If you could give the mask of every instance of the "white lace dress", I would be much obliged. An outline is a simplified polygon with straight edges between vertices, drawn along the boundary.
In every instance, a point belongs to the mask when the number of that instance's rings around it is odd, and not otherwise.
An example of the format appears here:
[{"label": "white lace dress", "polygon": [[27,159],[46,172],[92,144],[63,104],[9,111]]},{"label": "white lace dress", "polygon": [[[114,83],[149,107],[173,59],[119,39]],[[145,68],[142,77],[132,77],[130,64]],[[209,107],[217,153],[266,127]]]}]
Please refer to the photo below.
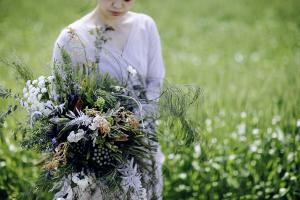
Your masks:
[{"label": "white lace dress", "polygon": [[[149,100],[158,99],[164,76],[164,68],[161,50],[160,37],[154,21],[148,16],[143,14],[130,12],[133,17],[133,23],[123,50],[121,51],[111,46],[109,41],[103,45],[103,51],[99,52],[95,47],[95,42],[96,38],[95,34],[91,34],[91,30],[95,30],[95,27],[88,27],[84,22],[89,14],[71,24],[62,30],[54,46],[53,59],[54,62],[60,62],[62,58],[60,48],[62,47],[69,53],[74,64],[83,63],[90,61],[94,62],[99,59],[98,70],[101,72],[107,72],[121,81],[127,77],[128,72],[127,70],[128,66],[132,66],[143,79],[142,81],[146,88],[146,95]],[[158,143],[158,148],[157,152],[153,152],[153,160],[148,160],[153,169],[151,173],[143,172],[142,177],[150,183],[146,188],[147,195],[147,199],[162,199],[162,187],[163,183],[162,172],[162,165],[164,158],[160,148]],[[96,192],[93,194],[84,193],[79,195],[79,199],[85,199],[83,200],[94,199],[101,200],[105,189],[104,185],[99,184],[96,188]],[[65,181],[63,187],[60,192],[56,193],[55,199],[73,199],[70,182]],[[124,199],[122,193],[114,192],[117,194],[111,194],[111,199]],[[152,121],[146,128],[152,131],[155,131]],[[151,108],[147,110],[147,105],[144,105],[144,114],[151,113]]]}]

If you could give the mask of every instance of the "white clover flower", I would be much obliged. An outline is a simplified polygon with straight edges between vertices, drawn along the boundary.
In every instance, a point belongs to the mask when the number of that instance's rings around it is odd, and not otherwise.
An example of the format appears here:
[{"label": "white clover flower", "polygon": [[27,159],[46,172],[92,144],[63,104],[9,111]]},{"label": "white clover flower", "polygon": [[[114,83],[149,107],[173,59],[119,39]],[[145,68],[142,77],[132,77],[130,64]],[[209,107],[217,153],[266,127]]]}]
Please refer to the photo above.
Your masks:
[{"label": "white clover flower", "polygon": [[199,157],[201,154],[201,148],[200,144],[196,144],[194,147],[194,149],[196,157]]},{"label": "white clover flower", "polygon": [[246,124],[244,123],[242,123],[237,126],[237,131],[239,135],[242,135],[246,133]]},{"label": "white clover flower", "polygon": [[299,127],[300,127],[300,119],[298,119],[296,123],[296,126]]},{"label": "white clover flower", "polygon": [[228,159],[232,161],[236,159],[236,155],[232,154],[230,155],[229,155]]},{"label": "white clover flower", "polygon": [[272,120],[272,125],[274,125],[278,124],[279,121],[280,123],[281,117],[278,115],[277,115],[273,117]]},{"label": "white clover flower", "polygon": [[238,53],[235,53],[234,58],[234,60],[238,63],[242,63],[244,61],[244,57],[240,52],[236,52]]},{"label": "white clover flower", "polygon": [[217,142],[217,138],[212,138],[211,141],[212,144],[216,144]]},{"label": "white clover flower", "polygon": [[255,135],[259,134],[259,129],[256,128],[252,130],[252,134]]},{"label": "white clover flower", "polygon": [[133,76],[135,76],[137,73],[136,69],[134,69],[130,64],[127,69],[128,72]]},{"label": "white clover flower", "polygon": [[285,138],[284,134],[281,128],[279,127],[277,127],[276,130],[278,140],[283,142]]},{"label": "white clover flower", "polygon": [[256,152],[257,150],[257,146],[255,144],[251,144],[253,145],[250,145],[250,151],[252,152]]},{"label": "white clover flower", "polygon": [[247,113],[245,112],[241,112],[240,114],[241,118],[246,118],[247,117]]},{"label": "white clover flower", "polygon": [[187,178],[187,174],[185,173],[180,173],[179,176],[180,179],[186,179]]},{"label": "white clover flower", "polygon": [[212,120],[208,118],[205,120],[206,127],[207,126],[211,126],[212,124]]},{"label": "white clover flower", "polygon": [[194,160],[193,159],[192,164],[193,168],[198,171],[202,168],[200,167],[198,162]]},{"label": "white clover flower", "polygon": [[211,133],[213,131],[212,127],[207,127],[206,129],[208,133]]},{"label": "white clover flower", "polygon": [[175,157],[176,156],[172,153],[168,155],[169,160],[173,160]]},{"label": "white clover flower", "polygon": [[72,142],[76,142],[75,143],[82,139],[84,137],[85,133],[85,131],[81,129],[80,128],[76,134],[74,131],[71,131],[68,137],[67,138],[68,141],[72,143]]}]

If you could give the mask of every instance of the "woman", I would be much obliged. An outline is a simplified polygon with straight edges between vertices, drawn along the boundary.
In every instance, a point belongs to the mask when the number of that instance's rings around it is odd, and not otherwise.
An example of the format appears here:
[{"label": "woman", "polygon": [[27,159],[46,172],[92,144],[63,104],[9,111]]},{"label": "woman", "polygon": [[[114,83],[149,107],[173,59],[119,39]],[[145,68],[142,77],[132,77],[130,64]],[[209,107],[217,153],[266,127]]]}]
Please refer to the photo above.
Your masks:
[{"label": "woman", "polygon": [[[107,72],[122,82],[128,76],[128,69],[133,69],[139,74],[145,87],[145,94],[148,100],[153,100],[158,99],[164,76],[164,68],[161,50],[160,39],[155,22],[148,16],[144,14],[129,11],[134,4],[134,0],[98,0],[97,7],[91,12],[85,16],[71,24],[61,32],[55,44],[53,58],[54,62],[58,63],[62,61],[61,54],[61,48],[64,48],[70,55],[74,66],[80,67],[80,64],[88,62],[94,62],[98,63],[98,69],[101,73]],[[152,184],[146,185],[147,199],[162,199],[162,177],[161,168],[163,160],[163,156],[158,145],[158,151],[153,153],[153,160],[148,161],[149,165],[152,166],[152,172],[142,172],[142,177],[148,182]],[[109,40],[103,44],[100,51],[95,44],[97,37],[93,32],[96,27],[112,27],[113,31],[107,31],[105,34]],[[103,199],[100,189],[93,194],[84,194],[79,199]],[[70,191],[70,187],[67,182],[60,192],[55,195],[56,199],[68,196],[69,199],[71,195],[65,195]],[[125,199],[121,192],[112,192],[113,199]],[[145,114],[151,113],[153,107],[148,105],[143,105]],[[153,121],[148,124],[148,128],[154,131]]]}]

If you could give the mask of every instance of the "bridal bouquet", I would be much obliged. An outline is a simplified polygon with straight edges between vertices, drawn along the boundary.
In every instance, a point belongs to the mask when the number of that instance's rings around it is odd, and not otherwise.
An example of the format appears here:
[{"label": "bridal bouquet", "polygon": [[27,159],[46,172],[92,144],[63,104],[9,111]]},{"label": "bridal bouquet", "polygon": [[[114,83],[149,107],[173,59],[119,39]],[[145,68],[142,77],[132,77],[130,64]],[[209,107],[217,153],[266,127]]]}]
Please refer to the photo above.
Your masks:
[{"label": "bridal bouquet", "polygon": [[[43,164],[43,171],[45,179],[41,181],[46,187],[50,183],[58,186],[68,173],[73,185],[83,191],[87,189],[99,179],[112,186],[122,186],[125,192],[132,191],[133,195],[143,199],[145,195],[141,177],[138,168],[147,169],[145,160],[149,159],[151,149],[155,148],[148,140],[156,140],[143,129],[143,120],[133,108],[139,109],[139,103],[130,95],[131,91],[117,84],[115,80],[108,75],[98,75],[80,76],[89,78],[75,79],[72,70],[65,66],[63,71],[57,68],[54,76],[45,77],[41,76],[35,80],[28,80],[24,89],[21,104],[28,110],[30,124],[27,128],[27,137],[23,142],[24,147],[35,149],[46,154]],[[128,70],[129,75],[135,75],[134,70],[131,66]]]}]

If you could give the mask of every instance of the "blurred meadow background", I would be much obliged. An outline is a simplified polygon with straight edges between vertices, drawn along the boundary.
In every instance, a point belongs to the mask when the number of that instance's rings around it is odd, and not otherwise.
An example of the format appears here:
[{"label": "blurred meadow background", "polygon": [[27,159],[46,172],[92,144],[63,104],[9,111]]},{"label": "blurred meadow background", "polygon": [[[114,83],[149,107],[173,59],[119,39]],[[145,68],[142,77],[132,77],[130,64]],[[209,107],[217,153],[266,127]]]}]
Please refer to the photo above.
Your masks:
[{"label": "blurred meadow background", "polygon": [[[300,2],[296,0],[212,0],[208,1],[200,0],[150,0],[137,0],[134,11],[147,13],[154,18],[160,31],[168,82],[179,84],[197,84],[203,89],[203,96],[199,108],[195,115],[200,125],[198,129],[201,136],[193,146],[185,146],[171,137],[173,133],[168,133],[170,137],[161,139],[162,150],[165,154],[164,173],[164,199],[300,199],[300,59]],[[16,56],[29,66],[35,75],[50,75],[52,51],[55,40],[62,28],[90,11],[96,5],[96,0],[22,0],[0,0],[0,58],[16,60]],[[12,114],[1,126],[0,137],[0,199],[21,199],[34,183],[39,171],[35,164],[39,157],[35,153],[22,151],[16,139],[20,138],[21,133],[17,131],[17,122],[24,118],[24,113],[20,112]],[[0,62],[0,84],[15,91],[21,91],[23,84],[12,69]],[[4,112],[12,100],[9,99],[0,103],[0,109]],[[39,199],[51,199],[51,195],[42,195]]]}]

